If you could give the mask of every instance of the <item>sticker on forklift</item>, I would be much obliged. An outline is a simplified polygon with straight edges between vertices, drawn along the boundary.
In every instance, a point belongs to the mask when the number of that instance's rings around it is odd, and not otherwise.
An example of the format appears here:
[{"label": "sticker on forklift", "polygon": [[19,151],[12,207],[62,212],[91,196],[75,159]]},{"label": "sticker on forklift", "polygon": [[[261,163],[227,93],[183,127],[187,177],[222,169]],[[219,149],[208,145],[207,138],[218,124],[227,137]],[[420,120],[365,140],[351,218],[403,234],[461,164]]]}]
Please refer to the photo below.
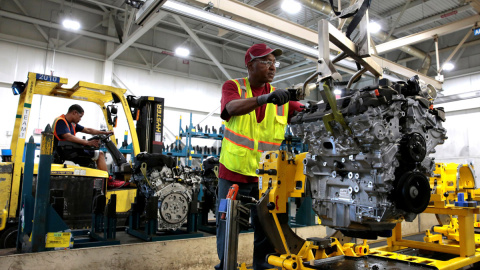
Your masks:
[{"label": "sticker on forklift", "polygon": [[39,80],[47,81],[52,82],[59,83],[60,81],[60,77],[58,77],[42,74],[36,74],[36,79]]},{"label": "sticker on forklift", "polygon": [[262,190],[263,186],[262,181],[263,183],[263,179],[262,176],[259,176],[258,179],[258,183],[259,187],[258,185],[259,190]]},{"label": "sticker on forklift", "polygon": [[87,97],[77,96],[72,96],[73,99],[82,100],[88,100],[88,98]]},{"label": "sticker on forklift", "polygon": [[157,132],[155,132],[155,141],[160,141],[158,142],[162,141],[162,134]]},{"label": "sticker on forklift", "polygon": [[69,232],[52,233],[48,232],[46,236],[46,243],[45,247],[48,248],[66,248],[70,247],[71,233]]},{"label": "sticker on forklift", "polygon": [[75,174],[71,171],[51,171],[51,174],[54,175],[70,175]]},{"label": "sticker on forklift", "polygon": [[86,170],[79,169],[75,169],[74,171],[74,175],[86,175]]},{"label": "sticker on forklift", "polygon": [[23,138],[24,139],[26,135],[27,131],[28,120],[29,116],[30,108],[24,108],[24,109],[21,121],[21,126],[20,131],[19,138]]}]

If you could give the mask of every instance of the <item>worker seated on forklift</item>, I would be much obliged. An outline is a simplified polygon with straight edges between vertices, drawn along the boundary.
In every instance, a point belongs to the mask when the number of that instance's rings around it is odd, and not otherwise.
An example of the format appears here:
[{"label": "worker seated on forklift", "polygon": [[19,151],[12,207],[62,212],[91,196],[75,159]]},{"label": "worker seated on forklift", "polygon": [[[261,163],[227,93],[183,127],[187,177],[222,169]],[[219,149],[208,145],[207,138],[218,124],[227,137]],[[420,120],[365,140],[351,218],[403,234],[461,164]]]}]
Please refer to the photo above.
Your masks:
[{"label": "worker seated on forklift", "polygon": [[67,114],[64,114],[56,118],[53,125],[54,135],[54,163],[64,163],[66,160],[74,162],[82,166],[94,166],[96,160],[97,169],[107,171],[107,167],[105,157],[103,152],[98,150],[100,143],[99,139],[93,139],[87,140],[81,139],[75,136],[77,132],[81,132],[93,135],[98,135],[103,134],[108,135],[113,134],[113,131],[102,131],[91,128],[84,127],[79,124],[84,114],[83,108],[77,104],[73,104],[68,110]]}]

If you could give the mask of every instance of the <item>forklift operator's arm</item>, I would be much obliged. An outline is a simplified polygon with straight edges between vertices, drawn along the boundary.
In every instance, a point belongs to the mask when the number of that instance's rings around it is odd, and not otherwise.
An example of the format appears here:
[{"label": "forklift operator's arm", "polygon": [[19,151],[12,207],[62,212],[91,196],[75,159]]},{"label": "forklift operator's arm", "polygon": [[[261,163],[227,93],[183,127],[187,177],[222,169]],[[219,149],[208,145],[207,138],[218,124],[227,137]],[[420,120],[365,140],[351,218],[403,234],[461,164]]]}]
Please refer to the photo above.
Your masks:
[{"label": "forklift operator's arm", "polygon": [[81,139],[69,133],[65,133],[67,134],[59,135],[64,139],[68,141],[86,146],[100,147],[99,146],[99,141],[97,140],[93,140],[89,141]]},{"label": "forklift operator's arm", "polygon": [[106,135],[113,134],[113,131],[102,131],[91,128],[88,128],[84,127],[84,129],[79,132],[81,132],[93,135],[97,135],[104,134]]}]

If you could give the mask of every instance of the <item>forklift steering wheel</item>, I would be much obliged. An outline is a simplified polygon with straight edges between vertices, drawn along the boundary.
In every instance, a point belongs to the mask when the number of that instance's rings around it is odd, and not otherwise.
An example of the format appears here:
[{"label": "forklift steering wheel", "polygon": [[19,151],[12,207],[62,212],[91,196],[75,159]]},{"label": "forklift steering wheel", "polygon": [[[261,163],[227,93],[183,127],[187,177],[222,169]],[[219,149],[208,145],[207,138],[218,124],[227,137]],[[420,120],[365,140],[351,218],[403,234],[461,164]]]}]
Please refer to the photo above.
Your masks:
[{"label": "forklift steering wheel", "polygon": [[102,134],[93,136],[92,137],[88,139],[88,141],[95,140],[99,140],[104,142],[105,141],[110,137],[115,134],[112,133],[107,135]]}]

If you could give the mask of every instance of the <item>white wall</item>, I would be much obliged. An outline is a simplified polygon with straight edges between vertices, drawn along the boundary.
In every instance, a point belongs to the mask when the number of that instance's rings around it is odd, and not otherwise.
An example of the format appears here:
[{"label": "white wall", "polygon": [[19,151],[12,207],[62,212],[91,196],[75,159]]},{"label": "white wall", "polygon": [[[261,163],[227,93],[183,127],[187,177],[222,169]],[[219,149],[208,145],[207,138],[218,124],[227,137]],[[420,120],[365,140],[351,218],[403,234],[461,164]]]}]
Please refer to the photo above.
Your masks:
[{"label": "white wall", "polygon": [[[214,110],[220,105],[221,85],[210,83],[128,67],[118,65],[114,65],[114,72],[124,82],[126,86],[138,96],[147,95],[165,98],[165,113],[164,126],[178,136],[179,118],[183,117],[182,127],[189,123],[189,111],[194,111],[193,122],[195,124],[202,120],[209,112]],[[54,61],[52,51],[47,54],[45,50],[0,41],[0,63],[0,82],[8,85],[15,81],[21,81],[26,82],[28,72],[48,73],[54,68],[54,75],[67,78],[69,84],[63,87],[71,87],[80,80],[95,83],[102,83],[103,75],[103,62],[60,53],[56,53]],[[104,124],[103,115],[97,105],[86,102],[68,100],[59,98],[34,96],[27,137],[31,137],[34,128],[44,128],[47,124],[51,124],[55,117],[67,112],[68,107],[76,102],[85,109],[85,114],[80,124],[98,129]],[[2,118],[0,128],[0,148],[9,148],[12,136],[6,137],[6,131],[13,131],[15,116],[18,103],[18,96],[13,95],[10,88],[0,88],[0,114]],[[124,131],[128,129],[122,111],[119,110],[119,124],[115,131],[117,138],[122,142]],[[222,123],[218,116],[219,110],[217,110],[217,114],[204,121],[201,126],[214,125],[218,128]],[[213,141],[204,144],[196,143],[200,145],[212,145]],[[35,136],[36,142],[40,142],[40,136]]]},{"label": "white wall", "polygon": [[[446,114],[446,122],[443,123],[447,131],[448,138],[443,145],[439,146],[435,155],[437,162],[447,162],[464,163],[472,161],[476,164],[480,164],[480,142],[479,138],[480,130],[480,126],[478,122],[480,118],[480,98],[466,100],[440,104],[437,106],[445,108]],[[480,73],[457,77],[450,79],[446,79],[443,85],[444,90],[442,94],[446,96],[480,90]]]}]

